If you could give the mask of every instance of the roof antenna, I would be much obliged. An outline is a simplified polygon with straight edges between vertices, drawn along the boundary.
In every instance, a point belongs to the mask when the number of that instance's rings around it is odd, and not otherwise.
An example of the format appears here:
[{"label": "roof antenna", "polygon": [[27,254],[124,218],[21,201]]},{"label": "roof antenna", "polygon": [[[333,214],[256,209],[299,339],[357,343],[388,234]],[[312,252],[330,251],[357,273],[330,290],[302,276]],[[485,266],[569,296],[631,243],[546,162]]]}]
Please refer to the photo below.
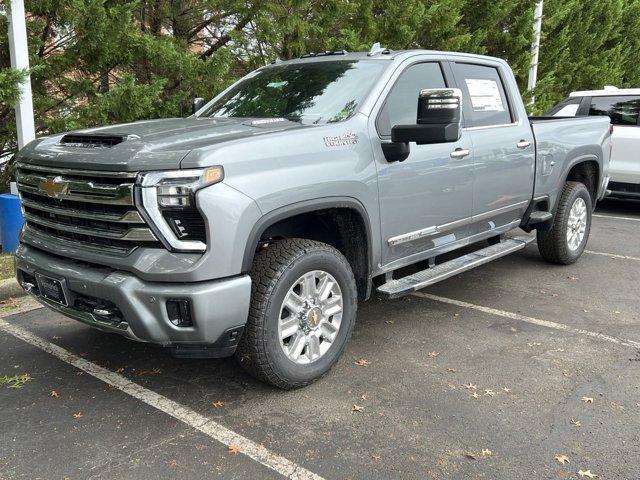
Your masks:
[{"label": "roof antenna", "polygon": [[368,53],[368,56],[374,56],[383,53],[388,50],[388,49],[381,47],[381,46],[380,42],[375,42]]}]

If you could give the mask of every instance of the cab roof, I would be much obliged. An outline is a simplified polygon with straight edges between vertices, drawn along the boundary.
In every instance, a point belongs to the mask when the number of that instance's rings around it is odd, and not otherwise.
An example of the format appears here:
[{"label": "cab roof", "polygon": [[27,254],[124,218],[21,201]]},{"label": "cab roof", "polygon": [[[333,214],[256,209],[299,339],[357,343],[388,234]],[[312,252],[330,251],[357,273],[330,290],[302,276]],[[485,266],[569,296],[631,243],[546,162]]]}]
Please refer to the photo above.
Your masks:
[{"label": "cab roof", "polygon": [[587,96],[591,97],[596,96],[609,96],[640,95],[640,88],[633,88],[621,89],[614,86],[605,86],[603,89],[599,90],[575,91],[577,92],[571,92],[570,97],[583,97]]},{"label": "cab roof", "polygon": [[395,59],[403,59],[414,55],[423,54],[438,56],[458,56],[470,59],[480,59],[505,62],[497,57],[458,52],[417,49],[405,50],[393,50],[381,48],[375,51],[373,49],[369,52],[361,52],[331,51],[305,54],[301,57],[288,60],[276,60],[272,64],[300,63],[322,61],[339,61],[343,60],[348,61],[383,60],[391,61]]}]

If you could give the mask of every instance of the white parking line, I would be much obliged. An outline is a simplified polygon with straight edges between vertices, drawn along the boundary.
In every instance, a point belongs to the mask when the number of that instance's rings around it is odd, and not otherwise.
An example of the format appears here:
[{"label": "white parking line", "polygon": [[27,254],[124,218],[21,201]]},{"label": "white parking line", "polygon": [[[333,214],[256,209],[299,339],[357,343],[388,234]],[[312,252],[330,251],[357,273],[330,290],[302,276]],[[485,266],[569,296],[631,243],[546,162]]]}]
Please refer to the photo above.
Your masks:
[{"label": "white parking line", "polygon": [[131,396],[149,405],[200,431],[215,440],[227,446],[237,446],[243,454],[289,479],[302,480],[323,480],[323,478],[307,470],[293,462],[268,450],[264,447],[229,429],[187,407],[131,381],[127,378],[75,355],[71,352],[40,337],[19,326],[11,324],[0,318],[0,330],[10,334],[33,346],[38,348]]},{"label": "white parking line", "polygon": [[638,257],[623,255],[609,253],[603,252],[599,252],[587,250],[583,252],[589,254],[593,255],[606,256],[611,258],[628,260],[639,261],[640,261],[640,257]]},{"label": "white parking line", "polygon": [[545,320],[538,319],[510,312],[495,309],[435,295],[421,292],[412,293],[413,296],[449,304],[465,308],[471,309],[498,316],[549,328],[590,337],[597,339],[624,346],[635,348],[640,348],[640,342],[615,337],[596,332],[571,327],[567,325]]},{"label": "white parking line", "polygon": [[598,214],[593,214],[592,217],[605,218],[616,219],[620,220],[635,221],[640,222],[640,218],[630,217],[626,217],[610,215]]}]

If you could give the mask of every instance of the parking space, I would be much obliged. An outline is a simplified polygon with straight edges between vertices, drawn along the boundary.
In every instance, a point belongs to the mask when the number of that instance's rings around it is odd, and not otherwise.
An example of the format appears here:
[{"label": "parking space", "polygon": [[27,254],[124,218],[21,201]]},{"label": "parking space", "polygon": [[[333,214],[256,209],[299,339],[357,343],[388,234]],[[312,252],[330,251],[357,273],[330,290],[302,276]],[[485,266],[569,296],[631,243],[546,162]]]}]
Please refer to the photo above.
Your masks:
[{"label": "parking space", "polygon": [[[32,377],[19,389],[0,387],[0,479],[107,478],[282,478],[372,479],[483,478],[580,478],[578,471],[589,471],[603,479],[637,479],[640,454],[640,249],[640,209],[637,204],[606,202],[595,217],[588,253],[574,266],[560,267],[543,263],[534,246],[429,288],[423,293],[395,301],[372,300],[360,305],[355,332],[343,358],[328,376],[308,388],[291,392],[276,391],[251,379],[230,360],[174,360],[159,348],[101,333],[40,308],[21,313],[4,312],[4,321],[32,335],[28,343],[0,324],[0,376],[27,373]],[[46,341],[64,349],[47,354]]]}]

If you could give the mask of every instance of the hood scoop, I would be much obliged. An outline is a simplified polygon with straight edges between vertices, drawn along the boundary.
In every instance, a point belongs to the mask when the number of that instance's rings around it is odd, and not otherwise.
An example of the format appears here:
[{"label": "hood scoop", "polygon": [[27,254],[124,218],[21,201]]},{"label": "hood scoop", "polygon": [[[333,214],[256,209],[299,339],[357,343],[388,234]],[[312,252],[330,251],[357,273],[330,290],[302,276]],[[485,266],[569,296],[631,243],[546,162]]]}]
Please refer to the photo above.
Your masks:
[{"label": "hood scoop", "polygon": [[122,135],[100,134],[83,134],[76,133],[64,135],[60,140],[60,144],[70,147],[89,148],[110,148],[127,140],[140,138],[134,135]]}]

